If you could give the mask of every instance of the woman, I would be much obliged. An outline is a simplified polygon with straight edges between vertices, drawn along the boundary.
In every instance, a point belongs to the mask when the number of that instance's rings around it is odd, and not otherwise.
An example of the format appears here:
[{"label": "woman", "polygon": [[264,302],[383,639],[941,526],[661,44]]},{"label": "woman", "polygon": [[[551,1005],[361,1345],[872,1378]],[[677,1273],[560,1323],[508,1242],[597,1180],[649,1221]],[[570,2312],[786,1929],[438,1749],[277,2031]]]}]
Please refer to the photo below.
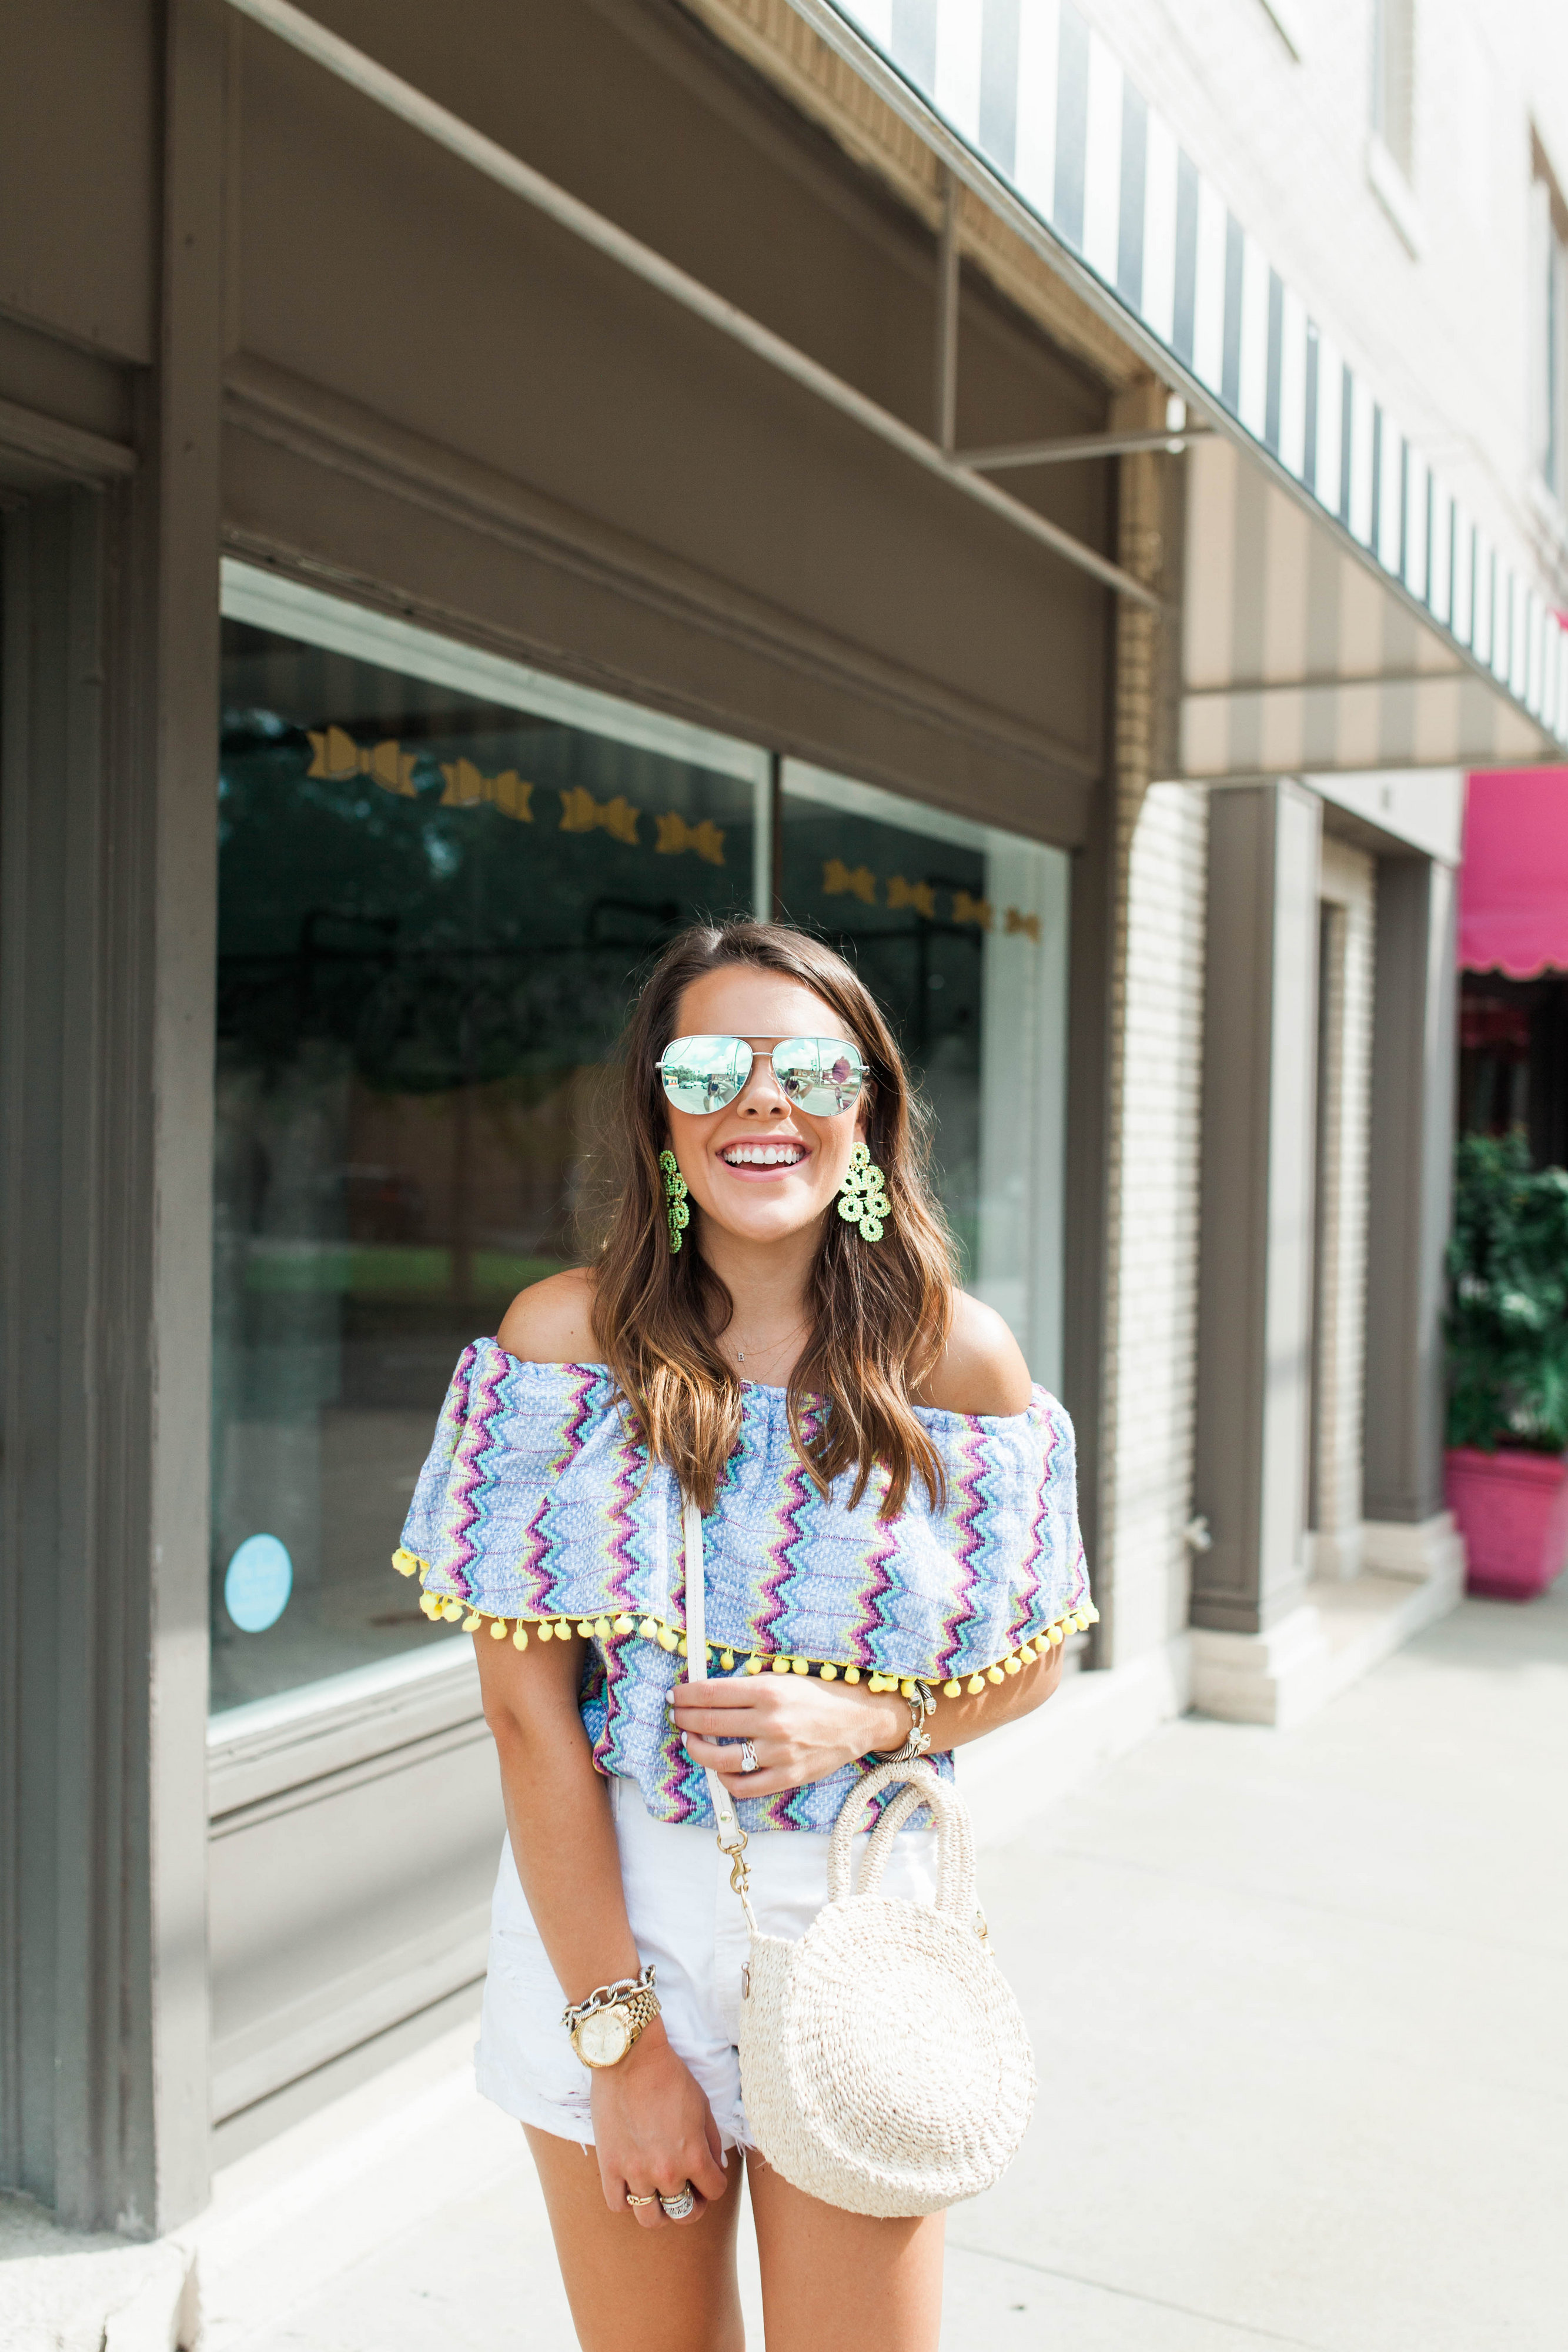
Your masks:
[{"label": "woman", "polygon": [[[691,929],[666,952],[643,991],[629,1030],[620,1134],[625,1166],[613,1227],[598,1262],[532,1286],[459,1366],[397,1561],[425,1582],[423,1607],[475,1632],[486,1717],[497,1746],[507,1823],[478,2059],[480,2087],[522,2120],[538,2168],[580,2343],[595,2352],[739,2352],[743,2338],[735,2273],[737,2147],[746,2150],[772,2352],[920,2352],[938,2342],[942,2219],[893,2222],[840,2212],[791,2188],[748,2143],[735,2049],[745,1930],[715,1838],[707,1769],[737,1799],[762,1927],[798,1937],[825,1900],[825,1836],[855,1780],[887,1755],[948,1751],[1038,1707],[1060,1681],[1063,1630],[1092,1616],[1076,1532],[1070,1426],[1030,1379],[1007,1326],[956,1286],[950,1245],[915,1147],[907,1081],[891,1030],[852,970],[824,944],[784,926],[739,923]],[[682,1492],[701,1504],[711,1681],[683,1679]],[[929,1832],[901,1832],[883,1891],[930,1899],[935,1876]]]}]

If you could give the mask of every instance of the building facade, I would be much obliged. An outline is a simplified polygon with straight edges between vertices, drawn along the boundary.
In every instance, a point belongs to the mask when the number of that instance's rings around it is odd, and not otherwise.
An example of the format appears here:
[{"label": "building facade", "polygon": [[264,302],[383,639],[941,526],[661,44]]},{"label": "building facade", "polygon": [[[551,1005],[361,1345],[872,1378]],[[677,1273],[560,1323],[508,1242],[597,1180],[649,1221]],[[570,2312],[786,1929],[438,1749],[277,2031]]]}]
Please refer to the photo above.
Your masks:
[{"label": "building facade", "polygon": [[1051,0],[547,0],[383,12],[356,0],[74,0],[6,16],[0,373],[4,544],[0,913],[4,1362],[0,2175],[75,2222],[155,2232],[201,2208],[214,2165],[456,2013],[480,1976],[500,1812],[468,1641],[424,1620],[386,1565],[452,1360],[516,1291],[591,1239],[617,1029],[649,956],[699,913],[782,912],[844,942],[894,1017],[933,1114],[935,1166],[965,1266],[1074,1414],[1100,1622],[1034,1736],[1088,1759],[1183,1707],[1285,1722],[1451,1599],[1461,1562],[1441,1499],[1439,1309],[1453,1099],[1453,890],[1464,768],[1559,760],[1568,728],[1561,361],[1568,115],[1563,32],[1543,5],[1499,24],[1457,0],[1225,0],[1189,9]]}]

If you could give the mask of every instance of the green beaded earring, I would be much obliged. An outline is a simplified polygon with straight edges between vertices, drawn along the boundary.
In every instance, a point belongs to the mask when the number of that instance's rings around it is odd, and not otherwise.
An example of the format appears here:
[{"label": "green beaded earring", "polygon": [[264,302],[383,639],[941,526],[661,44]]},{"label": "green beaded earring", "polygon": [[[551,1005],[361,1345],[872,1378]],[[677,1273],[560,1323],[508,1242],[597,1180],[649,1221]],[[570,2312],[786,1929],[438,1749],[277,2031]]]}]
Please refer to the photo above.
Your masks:
[{"label": "green beaded earring", "polygon": [[857,1141],[852,1149],[838,1200],[839,1215],[847,1223],[857,1224],[863,1239],[873,1244],[883,1237],[885,1221],[891,1214],[882,1170],[873,1162],[866,1144]]},{"label": "green beaded earring", "polygon": [[672,1253],[678,1253],[682,1246],[683,1233],[690,1222],[690,1211],[687,1202],[688,1186],[680,1172],[674,1152],[666,1149],[660,1153],[658,1164],[663,1174],[667,1217],[669,1245]]}]

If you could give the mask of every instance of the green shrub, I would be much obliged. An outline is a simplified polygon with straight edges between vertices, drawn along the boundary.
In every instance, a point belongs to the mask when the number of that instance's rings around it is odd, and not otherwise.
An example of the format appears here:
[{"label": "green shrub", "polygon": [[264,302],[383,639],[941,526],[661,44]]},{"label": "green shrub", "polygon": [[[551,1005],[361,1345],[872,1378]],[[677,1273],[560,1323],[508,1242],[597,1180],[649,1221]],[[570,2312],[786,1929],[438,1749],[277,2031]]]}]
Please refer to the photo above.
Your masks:
[{"label": "green shrub", "polygon": [[1454,1224],[1447,1258],[1450,1289],[1447,1318],[1448,1389],[1448,1444],[1492,1450],[1502,1444],[1556,1454],[1568,1448],[1568,1171],[1532,1171],[1524,1138],[1517,1131],[1503,1139],[1463,1136],[1458,1146]]}]

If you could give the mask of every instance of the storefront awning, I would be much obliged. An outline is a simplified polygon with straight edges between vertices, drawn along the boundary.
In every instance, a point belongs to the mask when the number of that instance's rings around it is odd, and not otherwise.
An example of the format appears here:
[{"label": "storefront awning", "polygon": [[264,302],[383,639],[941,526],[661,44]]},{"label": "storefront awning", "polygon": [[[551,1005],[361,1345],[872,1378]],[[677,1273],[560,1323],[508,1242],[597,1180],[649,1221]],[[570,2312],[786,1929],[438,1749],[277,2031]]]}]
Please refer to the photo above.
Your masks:
[{"label": "storefront awning", "polygon": [[1458,959],[1461,969],[1500,972],[1511,978],[1529,979],[1549,971],[1568,972],[1568,768],[1473,772],[1469,781],[1459,901]]},{"label": "storefront awning", "polygon": [[1568,748],[1568,636],[1521,561],[1511,559],[1448,490],[1371,383],[1308,308],[1071,0],[997,8],[955,0],[899,8],[893,0],[792,0],[793,5],[966,184],[1044,257],[1215,430],[1192,449],[1179,761],[1193,778],[1549,761]]}]

